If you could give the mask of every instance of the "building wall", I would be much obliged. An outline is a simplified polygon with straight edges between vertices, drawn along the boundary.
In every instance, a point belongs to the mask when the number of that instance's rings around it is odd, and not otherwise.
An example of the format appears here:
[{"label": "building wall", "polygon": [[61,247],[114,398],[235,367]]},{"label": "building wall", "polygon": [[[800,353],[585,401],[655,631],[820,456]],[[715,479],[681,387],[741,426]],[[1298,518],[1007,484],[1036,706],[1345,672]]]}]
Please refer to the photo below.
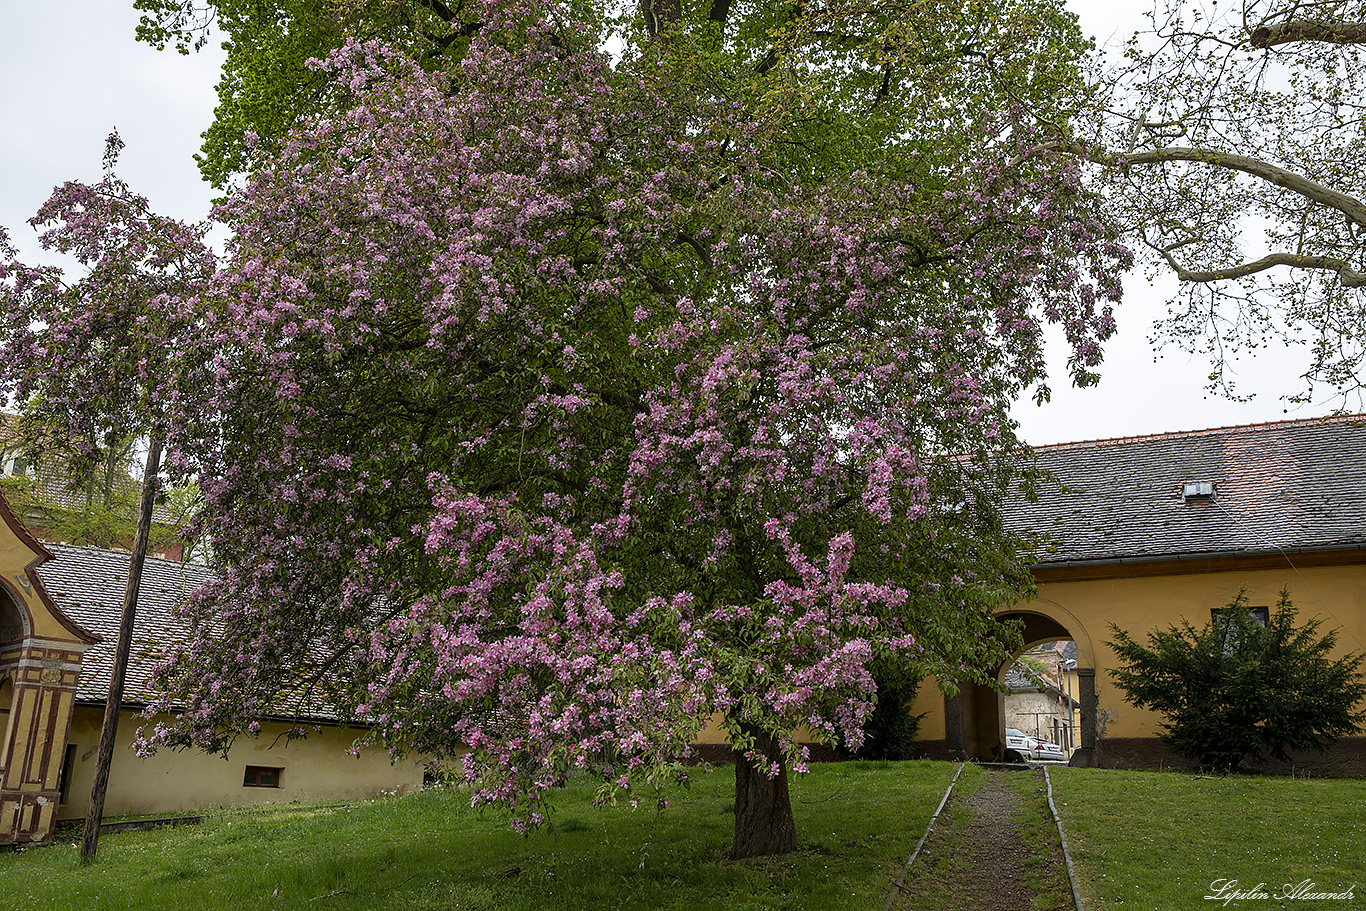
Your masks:
[{"label": "building wall", "polygon": [[[130,747],[138,726],[151,723],[128,711],[122,712],[104,811],[106,816],[165,813],[275,803],[367,798],[389,793],[406,793],[423,787],[423,763],[409,759],[393,763],[383,749],[368,748],[355,757],[347,753],[360,731],[326,727],[302,740],[287,741],[283,736],[288,724],[266,724],[258,737],[241,736],[225,758],[193,750],[161,750],[153,757],[139,758]],[[66,802],[59,808],[58,819],[84,818],[87,811],[104,709],[80,705],[75,711],[67,744],[75,747]],[[247,765],[280,769],[279,787],[244,787]]]},{"label": "building wall", "polygon": [[1038,602],[1063,606],[1083,623],[1094,645],[1098,706],[1104,720],[1105,738],[1156,738],[1162,716],[1129,705],[1109,674],[1120,663],[1108,643],[1113,637],[1111,622],[1139,641],[1145,643],[1148,632],[1187,620],[1198,629],[1211,619],[1211,609],[1225,606],[1243,586],[1248,590],[1249,604],[1274,607],[1282,588],[1288,588],[1301,621],[1318,616],[1322,621],[1320,633],[1339,628],[1338,655],[1366,648],[1366,567],[1353,565],[1237,571],[1040,583]]},{"label": "building wall", "polygon": [[1037,691],[1020,691],[1008,693],[1005,698],[1006,725],[1017,729],[1026,734],[1044,740],[1055,741],[1053,720],[1058,718],[1061,722],[1066,723],[1066,714],[1056,698],[1049,693]]},{"label": "building wall", "polygon": [[[1202,571],[1195,561],[1186,572],[1173,561],[1146,575],[1144,564],[1098,569],[1092,575],[1111,574],[1110,578],[1042,578],[1036,599],[1006,611],[1042,614],[1066,628],[1078,646],[1080,668],[1095,668],[1097,753],[1101,766],[1150,767],[1180,763],[1157,739],[1163,716],[1128,704],[1109,674],[1120,663],[1108,643],[1114,637],[1111,622],[1143,643],[1149,632],[1187,620],[1198,629],[1211,619],[1211,609],[1224,606],[1245,586],[1250,605],[1275,607],[1281,588],[1288,588],[1301,622],[1316,617],[1321,618],[1320,635],[1338,629],[1337,656],[1366,649],[1366,565],[1314,565],[1302,555],[1291,555],[1298,567],[1247,568],[1225,565],[1214,571]],[[945,728],[944,697],[934,680],[926,680],[911,711],[926,712],[919,735],[927,755],[937,755],[953,743]],[[1352,738],[1342,741],[1329,756],[1296,756],[1297,768],[1334,774],[1366,774],[1364,739]],[[976,710],[984,694],[971,684],[963,690],[973,698],[964,706],[965,742],[969,755],[977,756],[972,744],[984,744],[994,736],[986,729],[1005,722]],[[1069,674],[1073,695],[1081,694],[1081,682]]]}]

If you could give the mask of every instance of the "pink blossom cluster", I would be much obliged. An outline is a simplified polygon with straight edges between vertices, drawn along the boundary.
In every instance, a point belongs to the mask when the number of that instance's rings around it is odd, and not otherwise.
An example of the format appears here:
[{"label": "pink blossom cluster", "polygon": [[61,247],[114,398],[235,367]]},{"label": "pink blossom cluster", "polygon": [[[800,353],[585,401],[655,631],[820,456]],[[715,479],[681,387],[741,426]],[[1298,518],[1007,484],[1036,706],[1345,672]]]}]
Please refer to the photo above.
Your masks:
[{"label": "pink blossom cluster", "polygon": [[196,298],[217,265],[203,239],[205,228],[155,215],[145,198],[133,192],[113,174],[123,142],[115,133],[107,141],[104,178],[94,186],[72,181],[58,187],[29,223],[40,230],[42,248],[69,256],[80,266],[80,277],[71,280],[56,266],[30,266],[19,261],[4,229],[0,227],[0,397],[7,407],[40,418],[52,433],[78,448],[77,459],[128,438],[184,422],[186,391],[181,359],[196,328]]}]

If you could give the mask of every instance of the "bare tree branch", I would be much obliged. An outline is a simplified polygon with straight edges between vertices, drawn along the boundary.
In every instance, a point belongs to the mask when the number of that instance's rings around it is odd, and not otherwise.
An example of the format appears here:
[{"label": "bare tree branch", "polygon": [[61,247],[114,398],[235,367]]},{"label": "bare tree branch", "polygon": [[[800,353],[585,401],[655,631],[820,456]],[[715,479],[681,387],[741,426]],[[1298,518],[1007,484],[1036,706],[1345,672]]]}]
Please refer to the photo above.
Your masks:
[{"label": "bare tree branch", "polygon": [[1194,283],[1205,283],[1242,278],[1280,266],[1295,268],[1320,269],[1336,272],[1344,287],[1366,287],[1366,273],[1355,270],[1350,263],[1329,257],[1283,253],[1270,254],[1258,260],[1212,271],[1191,271],[1179,264],[1168,249],[1156,248],[1172,268],[1179,280]]}]

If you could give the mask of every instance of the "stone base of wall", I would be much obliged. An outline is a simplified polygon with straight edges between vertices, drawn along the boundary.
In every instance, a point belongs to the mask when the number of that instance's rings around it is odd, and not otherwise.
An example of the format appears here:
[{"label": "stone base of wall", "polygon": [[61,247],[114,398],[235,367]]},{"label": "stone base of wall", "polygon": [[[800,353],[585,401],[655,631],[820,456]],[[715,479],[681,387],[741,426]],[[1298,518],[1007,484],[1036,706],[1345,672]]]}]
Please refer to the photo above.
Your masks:
[{"label": "stone base of wall", "polygon": [[[1285,775],[1311,775],[1319,777],[1366,777],[1366,736],[1340,739],[1324,753],[1292,751],[1290,763],[1269,759],[1259,763],[1247,763],[1246,771]],[[1177,755],[1157,738],[1106,738],[1098,741],[1097,750],[1100,768],[1150,769],[1173,768],[1184,769],[1196,768],[1195,764]]]}]

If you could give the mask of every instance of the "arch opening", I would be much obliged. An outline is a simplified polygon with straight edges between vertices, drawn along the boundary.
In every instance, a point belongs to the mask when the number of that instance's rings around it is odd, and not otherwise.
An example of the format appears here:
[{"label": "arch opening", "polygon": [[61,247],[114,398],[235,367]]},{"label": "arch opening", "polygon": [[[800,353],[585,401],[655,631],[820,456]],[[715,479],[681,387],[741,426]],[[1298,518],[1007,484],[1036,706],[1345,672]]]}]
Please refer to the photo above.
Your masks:
[{"label": "arch opening", "polygon": [[1080,625],[1063,611],[1048,611],[1046,605],[1032,605],[1003,612],[999,618],[1020,623],[1023,645],[993,672],[997,688],[965,680],[953,701],[959,703],[945,712],[961,725],[958,750],[968,758],[983,761],[1016,761],[1034,759],[1090,766],[1095,765],[1095,712],[1094,671],[1089,640]]}]

